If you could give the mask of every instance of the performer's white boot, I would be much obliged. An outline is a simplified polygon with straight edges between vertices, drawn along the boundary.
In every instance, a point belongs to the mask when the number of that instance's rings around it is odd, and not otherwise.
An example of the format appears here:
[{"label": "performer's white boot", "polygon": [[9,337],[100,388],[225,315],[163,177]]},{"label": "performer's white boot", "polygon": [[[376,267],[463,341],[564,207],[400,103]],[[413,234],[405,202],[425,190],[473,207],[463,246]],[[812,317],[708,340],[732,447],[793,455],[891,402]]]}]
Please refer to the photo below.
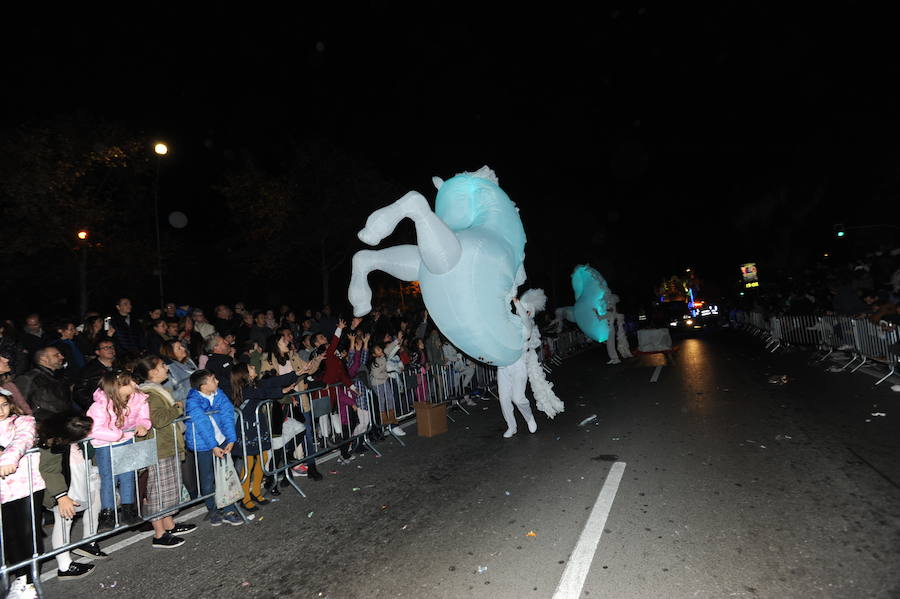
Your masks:
[{"label": "performer's white boot", "polygon": [[530,433],[536,432],[537,428],[537,424],[533,415],[531,407],[527,400],[523,403],[516,403],[515,405],[522,415],[527,424]]},{"label": "performer's white boot", "polygon": [[507,431],[503,434],[504,438],[509,438],[516,434],[517,428],[514,407],[514,403],[522,414],[531,432],[535,431],[537,427],[525,393],[527,382],[527,370],[523,358],[511,365],[498,368],[498,388],[502,414],[507,425]]},{"label": "performer's white boot", "polygon": [[606,342],[607,351],[608,351],[609,360],[606,364],[617,364],[622,363],[616,351],[615,333],[615,329],[612,327],[610,327],[609,336]]}]

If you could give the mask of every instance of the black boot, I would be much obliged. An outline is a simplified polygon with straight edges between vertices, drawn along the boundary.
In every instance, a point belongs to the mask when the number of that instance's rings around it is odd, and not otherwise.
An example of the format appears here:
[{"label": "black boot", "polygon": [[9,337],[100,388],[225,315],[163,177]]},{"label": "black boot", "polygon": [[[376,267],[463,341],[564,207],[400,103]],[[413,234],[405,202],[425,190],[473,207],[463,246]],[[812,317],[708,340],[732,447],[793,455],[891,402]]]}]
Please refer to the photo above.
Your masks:
[{"label": "black boot", "polygon": [[115,517],[112,509],[102,509],[99,514],[97,532],[100,533],[113,530],[115,526]]},{"label": "black boot", "polygon": [[136,506],[133,504],[122,504],[121,509],[120,524],[123,524],[127,526],[132,526],[143,523],[143,519],[138,514]]},{"label": "black boot", "polygon": [[307,478],[314,480],[319,481],[323,479],[323,475],[318,471],[315,462],[307,463]]}]

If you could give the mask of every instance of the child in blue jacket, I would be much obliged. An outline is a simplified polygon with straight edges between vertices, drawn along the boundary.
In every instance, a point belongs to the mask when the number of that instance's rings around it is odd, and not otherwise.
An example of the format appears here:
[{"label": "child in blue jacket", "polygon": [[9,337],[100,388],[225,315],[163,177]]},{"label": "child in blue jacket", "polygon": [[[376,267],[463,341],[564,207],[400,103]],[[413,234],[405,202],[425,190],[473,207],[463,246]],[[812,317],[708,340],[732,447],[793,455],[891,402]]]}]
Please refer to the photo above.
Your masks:
[{"label": "child in blue jacket", "polygon": [[186,422],[185,441],[188,450],[194,454],[199,474],[201,495],[208,496],[205,500],[211,526],[220,526],[223,522],[237,526],[243,524],[243,520],[237,511],[236,505],[232,504],[221,510],[216,508],[214,496],[215,486],[214,459],[229,459],[236,440],[234,408],[229,398],[218,386],[218,379],[210,370],[200,369],[191,374],[190,379],[191,389],[186,397],[185,412],[189,418]]}]

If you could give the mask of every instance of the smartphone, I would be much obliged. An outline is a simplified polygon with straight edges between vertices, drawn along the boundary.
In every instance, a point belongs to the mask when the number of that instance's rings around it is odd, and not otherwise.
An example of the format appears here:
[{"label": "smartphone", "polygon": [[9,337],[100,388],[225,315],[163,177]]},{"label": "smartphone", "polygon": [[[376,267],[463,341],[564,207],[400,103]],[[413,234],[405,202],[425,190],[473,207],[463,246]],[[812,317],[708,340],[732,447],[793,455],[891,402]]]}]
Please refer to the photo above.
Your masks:
[{"label": "smartphone", "polygon": [[108,316],[104,318],[104,325],[103,327],[105,331],[108,331],[110,326],[111,317]]}]

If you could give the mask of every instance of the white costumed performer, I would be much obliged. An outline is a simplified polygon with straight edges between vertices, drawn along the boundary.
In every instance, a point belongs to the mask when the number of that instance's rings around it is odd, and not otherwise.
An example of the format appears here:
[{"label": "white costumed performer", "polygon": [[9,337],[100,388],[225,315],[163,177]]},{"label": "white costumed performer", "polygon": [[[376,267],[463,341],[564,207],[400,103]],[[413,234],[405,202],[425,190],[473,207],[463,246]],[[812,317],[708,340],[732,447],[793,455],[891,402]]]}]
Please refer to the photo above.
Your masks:
[{"label": "white costumed performer", "polygon": [[608,322],[608,329],[609,333],[606,343],[609,359],[608,364],[617,364],[621,363],[620,356],[626,358],[634,357],[631,353],[624,327],[624,316],[617,311],[617,305],[620,301],[618,296],[612,293],[608,297],[607,312],[604,316],[597,315],[598,319],[606,319]]},{"label": "white costumed performer", "polygon": [[517,428],[514,407],[518,409],[528,426],[529,431],[533,433],[538,429],[528,399],[525,394],[526,386],[530,381],[537,408],[552,419],[556,414],[564,411],[564,403],[553,393],[553,384],[547,381],[535,350],[541,345],[540,333],[533,320],[536,313],[544,309],[547,298],[541,289],[533,289],[525,292],[520,299],[514,300],[516,312],[525,327],[525,344],[522,356],[511,365],[498,367],[498,387],[501,409],[508,428],[503,437],[508,438],[516,434]]}]

